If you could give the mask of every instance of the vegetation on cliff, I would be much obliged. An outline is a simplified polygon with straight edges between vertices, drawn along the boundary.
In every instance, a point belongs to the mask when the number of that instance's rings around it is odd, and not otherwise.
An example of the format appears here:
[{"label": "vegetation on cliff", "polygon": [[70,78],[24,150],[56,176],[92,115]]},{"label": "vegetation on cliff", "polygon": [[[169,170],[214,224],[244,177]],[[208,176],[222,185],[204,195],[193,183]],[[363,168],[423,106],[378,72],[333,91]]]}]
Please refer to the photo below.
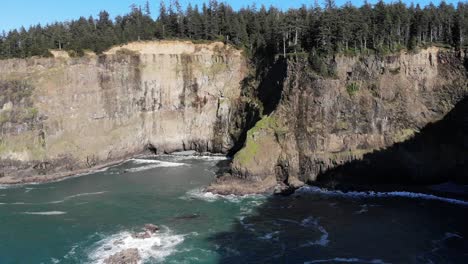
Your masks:
[{"label": "vegetation on cliff", "polygon": [[[424,7],[412,4],[408,7],[402,1],[386,4],[382,0],[373,5],[366,2],[359,8],[348,2],[339,8],[333,0],[326,0],[323,6],[316,4],[310,8],[304,5],[300,8],[282,11],[274,7],[262,7],[258,8],[254,5],[235,10],[226,3],[211,0],[201,7],[189,5],[184,11],[176,0],[167,7],[164,1],[160,2],[159,14],[153,19],[149,2],[144,8],[132,4],[130,13],[111,19],[107,11],[101,11],[97,17],[82,18],[68,22],[59,22],[45,26],[37,25],[0,34],[0,58],[26,57],[49,54],[49,49],[64,49],[75,55],[83,54],[83,50],[92,50],[99,53],[114,45],[140,40],[164,39],[219,40],[242,47],[257,59],[278,54],[329,54],[338,52],[348,54],[376,52],[385,53],[405,49],[415,49],[419,46],[434,45],[452,46],[459,48],[468,44],[468,4],[460,1],[456,7],[443,1],[437,6],[430,4]],[[322,67],[315,57],[312,61]]]}]

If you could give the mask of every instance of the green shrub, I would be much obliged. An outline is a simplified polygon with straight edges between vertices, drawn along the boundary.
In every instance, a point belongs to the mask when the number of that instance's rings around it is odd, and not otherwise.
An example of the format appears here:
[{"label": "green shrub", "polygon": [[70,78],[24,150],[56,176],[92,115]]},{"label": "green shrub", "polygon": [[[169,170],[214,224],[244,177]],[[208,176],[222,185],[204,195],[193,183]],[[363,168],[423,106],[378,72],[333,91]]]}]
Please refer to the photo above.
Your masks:
[{"label": "green shrub", "polygon": [[360,89],[359,85],[356,83],[351,83],[347,85],[346,88],[347,91],[350,96],[354,96]]},{"label": "green shrub", "polygon": [[327,61],[326,57],[323,56],[312,51],[309,55],[308,59],[310,67],[317,75],[324,77],[335,77],[336,75],[336,70],[333,64]]}]

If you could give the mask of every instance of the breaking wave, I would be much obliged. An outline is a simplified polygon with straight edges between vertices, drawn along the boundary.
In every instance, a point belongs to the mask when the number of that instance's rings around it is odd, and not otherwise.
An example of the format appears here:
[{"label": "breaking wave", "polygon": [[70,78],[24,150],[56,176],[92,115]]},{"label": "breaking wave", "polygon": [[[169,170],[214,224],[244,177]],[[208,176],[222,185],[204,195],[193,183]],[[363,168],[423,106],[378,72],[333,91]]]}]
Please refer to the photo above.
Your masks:
[{"label": "breaking wave", "polygon": [[176,161],[191,160],[195,160],[214,161],[220,161],[227,160],[231,159],[223,155],[160,155],[163,157],[168,157]]},{"label": "breaking wave", "polygon": [[313,186],[306,186],[297,190],[295,194],[302,194],[311,193],[325,195],[330,196],[334,196],[354,198],[380,198],[397,197],[414,199],[418,199],[438,201],[450,203],[459,205],[468,206],[468,201],[456,199],[437,196],[430,194],[408,192],[404,191],[384,192],[376,192],[372,191],[368,192],[360,192],[356,191],[344,192],[337,190],[329,190]]},{"label": "breaking wave", "polygon": [[304,262],[304,264],[321,263],[339,262],[344,263],[361,263],[380,264],[385,264],[385,262],[379,259],[365,260],[366,259],[352,258],[334,258],[330,259],[327,259],[315,260]]},{"label": "breaking wave", "polygon": [[132,162],[136,164],[151,164],[149,165],[128,169],[125,171],[130,172],[137,172],[163,167],[173,167],[186,166],[186,164],[182,163],[170,162],[157,160],[143,159],[131,159]]},{"label": "breaking wave", "polygon": [[23,214],[32,215],[61,215],[66,214],[66,212],[60,211],[46,211],[42,212],[23,212]]},{"label": "breaking wave", "polygon": [[304,244],[300,246],[304,247],[317,245],[322,246],[327,246],[329,242],[329,234],[325,229],[324,227],[320,225],[318,219],[317,219],[313,217],[309,217],[303,220],[302,220],[300,225],[304,227],[314,227],[321,232],[321,236],[318,240],[314,241],[308,241]]},{"label": "breaking wave", "polygon": [[105,260],[111,256],[122,251],[135,248],[137,249],[141,258],[141,263],[145,263],[149,261],[153,261],[162,262],[168,256],[175,252],[177,246],[184,241],[184,235],[176,235],[168,228],[164,226],[164,230],[153,235],[152,237],[144,239],[134,238],[131,232],[125,231],[106,238],[98,242],[95,249],[90,252],[88,256],[89,260],[89,263],[104,263]]},{"label": "breaking wave", "polygon": [[54,201],[46,203],[47,204],[55,204],[62,203],[68,200],[80,197],[87,196],[100,195],[105,193],[108,191],[99,191],[101,192],[84,193],[77,194],[69,196],[66,197],[61,200]]},{"label": "breaking wave", "polygon": [[[202,188],[197,188],[187,192],[184,196],[180,197],[180,199],[187,200],[195,199],[202,200],[208,202],[214,202],[220,200],[236,203],[239,203],[246,199],[261,199],[265,197],[264,195],[252,194],[254,195],[224,195],[216,194],[211,192],[207,192]],[[257,202],[260,203],[260,201]]]}]

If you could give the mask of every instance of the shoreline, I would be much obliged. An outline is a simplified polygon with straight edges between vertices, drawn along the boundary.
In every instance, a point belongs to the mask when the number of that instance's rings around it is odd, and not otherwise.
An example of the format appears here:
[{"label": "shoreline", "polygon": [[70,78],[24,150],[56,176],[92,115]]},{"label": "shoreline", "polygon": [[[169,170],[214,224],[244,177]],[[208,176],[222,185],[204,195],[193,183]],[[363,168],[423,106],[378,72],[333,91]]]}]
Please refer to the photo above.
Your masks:
[{"label": "shoreline", "polygon": [[[111,161],[105,162],[101,164],[94,166],[90,168],[84,168],[71,171],[62,172],[58,172],[50,174],[44,175],[37,175],[26,177],[22,177],[18,178],[9,176],[5,176],[0,178],[0,186],[2,185],[7,187],[11,187],[23,185],[30,185],[51,183],[83,176],[103,170],[123,163],[132,159],[139,158],[156,157],[161,155],[151,155],[147,153],[141,153],[137,154],[131,155],[118,159]],[[174,152],[167,154],[161,154],[164,155],[184,156],[184,154],[188,154],[190,151]],[[205,154],[209,153],[205,153],[191,152],[193,156]],[[210,153],[206,156],[218,156],[218,153]]]},{"label": "shoreline", "polygon": [[91,173],[113,166],[121,164],[132,158],[142,157],[142,155],[136,155],[116,160],[103,163],[90,168],[85,168],[71,171],[63,172],[59,172],[51,174],[45,175],[36,175],[28,177],[18,178],[7,176],[0,178],[0,185],[9,186],[11,187],[21,185],[26,185],[43,184],[62,181],[63,180],[84,176]]}]

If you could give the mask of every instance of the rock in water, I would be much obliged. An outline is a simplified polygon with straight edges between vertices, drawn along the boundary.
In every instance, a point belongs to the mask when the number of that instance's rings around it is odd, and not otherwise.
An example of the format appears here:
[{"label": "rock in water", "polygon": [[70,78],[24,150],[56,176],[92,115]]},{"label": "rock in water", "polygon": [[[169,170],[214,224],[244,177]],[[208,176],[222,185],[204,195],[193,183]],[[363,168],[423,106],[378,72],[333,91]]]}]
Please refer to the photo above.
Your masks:
[{"label": "rock in water", "polygon": [[146,231],[144,232],[143,232],[132,234],[132,237],[136,239],[146,239],[151,237],[151,233],[147,231]]},{"label": "rock in water", "polygon": [[138,249],[134,248],[130,249],[128,249],[115,254],[109,257],[109,258],[104,261],[105,264],[137,264],[141,259]]},{"label": "rock in water", "polygon": [[160,228],[156,225],[152,224],[145,224],[144,229],[144,230],[149,232],[152,233],[157,233],[155,232],[159,231]]}]

